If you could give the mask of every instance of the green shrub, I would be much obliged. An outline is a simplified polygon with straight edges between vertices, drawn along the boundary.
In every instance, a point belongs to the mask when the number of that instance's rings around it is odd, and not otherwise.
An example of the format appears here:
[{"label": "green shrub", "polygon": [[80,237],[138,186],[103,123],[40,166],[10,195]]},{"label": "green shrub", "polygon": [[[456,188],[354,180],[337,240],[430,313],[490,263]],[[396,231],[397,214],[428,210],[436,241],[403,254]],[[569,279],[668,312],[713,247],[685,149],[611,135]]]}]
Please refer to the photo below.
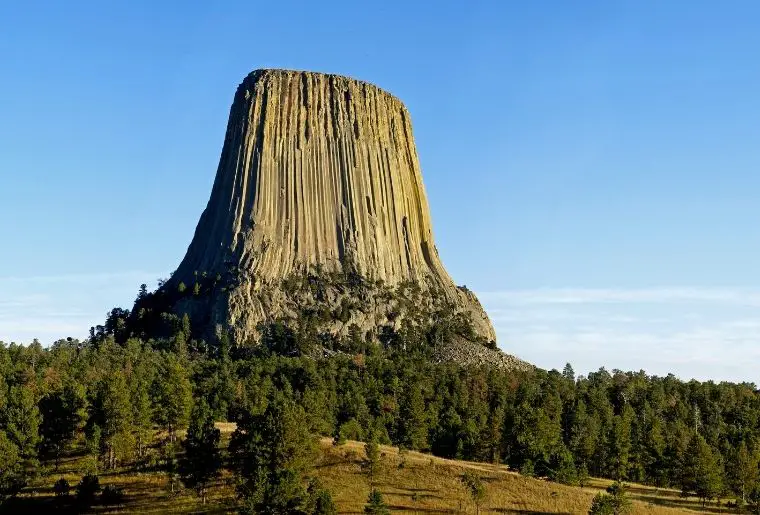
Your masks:
[{"label": "green shrub", "polygon": [[336,445],[340,445],[346,442],[346,440],[363,440],[364,432],[361,426],[356,419],[353,418],[340,425],[335,440]]},{"label": "green shrub", "polygon": [[124,495],[122,490],[118,488],[113,485],[107,485],[103,490],[100,495],[101,503],[106,506],[111,505],[115,505],[122,504],[124,500]]},{"label": "green shrub", "polygon": [[98,476],[93,474],[88,473],[81,479],[76,488],[77,494],[77,501],[81,504],[88,506],[93,504],[96,496],[101,489]]},{"label": "green shrub", "polygon": [[600,493],[595,496],[589,511],[589,515],[622,515],[628,513],[631,507],[631,503],[627,496],[625,485],[618,481],[607,487],[607,493]]}]

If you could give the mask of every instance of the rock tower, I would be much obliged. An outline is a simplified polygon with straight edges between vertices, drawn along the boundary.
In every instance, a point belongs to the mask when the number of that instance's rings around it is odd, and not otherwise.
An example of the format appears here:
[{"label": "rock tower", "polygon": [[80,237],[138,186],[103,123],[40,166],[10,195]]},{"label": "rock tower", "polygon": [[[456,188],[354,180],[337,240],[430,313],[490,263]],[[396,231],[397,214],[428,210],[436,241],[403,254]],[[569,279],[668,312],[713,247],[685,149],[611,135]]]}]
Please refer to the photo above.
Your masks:
[{"label": "rock tower", "polygon": [[256,339],[261,323],[289,317],[296,319],[304,306],[320,312],[321,330],[334,335],[345,335],[351,326],[370,333],[383,326],[398,326],[404,320],[409,302],[401,302],[388,292],[398,292],[434,323],[441,304],[451,308],[448,312],[468,316],[477,339],[493,342],[496,336],[486,314],[472,292],[456,286],[443,267],[434,243],[431,221],[408,111],[399,99],[368,83],[337,75],[283,70],[257,70],[248,75],[236,89],[213,189],[184,259],[163,289],[170,290],[189,288],[203,279],[212,284],[201,295],[180,297],[174,306],[218,331],[229,331],[238,342]]}]

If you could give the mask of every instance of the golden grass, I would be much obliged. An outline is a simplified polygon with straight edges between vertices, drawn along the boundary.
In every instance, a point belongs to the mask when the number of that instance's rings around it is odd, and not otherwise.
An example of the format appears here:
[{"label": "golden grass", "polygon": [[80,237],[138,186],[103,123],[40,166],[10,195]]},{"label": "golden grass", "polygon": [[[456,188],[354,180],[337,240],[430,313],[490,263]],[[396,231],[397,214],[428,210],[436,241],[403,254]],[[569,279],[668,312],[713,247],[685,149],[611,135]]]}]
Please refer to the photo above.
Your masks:
[{"label": "golden grass", "polygon": [[[587,514],[594,495],[610,483],[597,479],[592,486],[584,488],[566,486],[538,479],[524,477],[508,470],[505,466],[450,460],[414,452],[408,452],[403,464],[397,448],[381,446],[382,465],[375,483],[395,513],[475,513],[475,507],[459,479],[465,471],[473,471],[487,484],[487,496],[480,509],[480,513],[539,514]],[[361,471],[361,460],[363,456],[363,443],[349,442],[342,446],[332,447],[329,440],[323,440],[322,444],[326,452],[317,474],[332,494],[342,513],[361,513],[370,490],[369,480]],[[664,515],[684,512],[698,505],[697,501],[674,498],[676,508],[657,504],[653,488],[634,486],[632,514]]]},{"label": "golden grass", "polygon": [[[539,479],[523,477],[509,470],[505,466],[443,459],[416,452],[400,454],[397,448],[381,445],[381,464],[375,476],[375,483],[394,513],[475,513],[475,507],[459,479],[466,470],[479,475],[487,486],[487,496],[481,507],[480,513],[537,514],[587,514],[593,496],[608,485],[609,481],[593,480],[584,488],[565,486]],[[180,489],[172,494],[168,477],[160,472],[117,471],[100,473],[101,486],[112,484],[123,489],[126,496],[124,505],[110,508],[95,506],[91,513],[229,513],[235,511],[234,478],[226,471],[211,489],[208,504],[202,505],[192,490]],[[323,455],[313,472],[330,491],[341,513],[362,513],[370,488],[369,478],[362,471],[363,443],[350,441],[340,446],[333,446],[330,439],[321,439]],[[64,460],[58,473],[45,474],[27,488],[13,506],[13,513],[46,513],[54,510],[53,483],[60,477],[65,477],[73,486],[80,480],[83,466],[82,457]],[[719,513],[721,509],[715,505],[702,509],[695,499],[681,499],[677,492],[631,484],[629,491],[633,500],[633,514],[663,515],[688,512]],[[226,442],[235,424],[219,424]]]}]

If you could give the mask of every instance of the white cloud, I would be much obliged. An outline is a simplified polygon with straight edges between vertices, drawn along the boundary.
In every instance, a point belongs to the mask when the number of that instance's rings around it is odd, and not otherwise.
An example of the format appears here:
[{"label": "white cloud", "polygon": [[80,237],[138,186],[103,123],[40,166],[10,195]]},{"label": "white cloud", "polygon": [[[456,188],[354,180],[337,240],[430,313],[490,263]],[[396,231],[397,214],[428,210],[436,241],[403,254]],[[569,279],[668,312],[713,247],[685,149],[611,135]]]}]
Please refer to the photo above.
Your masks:
[{"label": "white cloud", "polygon": [[491,292],[484,292],[477,294],[485,303],[498,301],[523,305],[532,304],[594,304],[617,303],[660,303],[683,302],[708,303],[721,303],[760,307],[760,291],[747,289],[715,289],[693,288],[651,288],[647,289],[544,289]]},{"label": "white cloud", "polygon": [[119,273],[102,273],[20,277],[16,276],[0,277],[0,341],[26,343],[37,337],[45,345],[58,339],[70,336],[80,338],[86,337],[91,326],[103,323],[107,312],[114,306],[130,308],[140,285],[144,283],[153,285],[160,274],[137,271],[127,271]]},{"label": "white cloud", "polygon": [[544,368],[560,368],[567,362],[572,363],[577,371],[585,373],[603,366],[609,369],[640,370],[661,375],[671,372],[683,378],[692,378],[741,381],[758,381],[757,361],[760,356],[760,291],[751,289],[709,288],[651,288],[647,289],[547,289],[483,292],[478,295],[492,319],[502,348]]},{"label": "white cloud", "polygon": [[71,274],[31,276],[0,276],[0,284],[19,284],[23,285],[38,284],[65,283],[79,283],[88,284],[113,281],[120,282],[136,280],[145,280],[154,281],[161,275],[140,271],[125,271],[127,272],[113,273]]}]

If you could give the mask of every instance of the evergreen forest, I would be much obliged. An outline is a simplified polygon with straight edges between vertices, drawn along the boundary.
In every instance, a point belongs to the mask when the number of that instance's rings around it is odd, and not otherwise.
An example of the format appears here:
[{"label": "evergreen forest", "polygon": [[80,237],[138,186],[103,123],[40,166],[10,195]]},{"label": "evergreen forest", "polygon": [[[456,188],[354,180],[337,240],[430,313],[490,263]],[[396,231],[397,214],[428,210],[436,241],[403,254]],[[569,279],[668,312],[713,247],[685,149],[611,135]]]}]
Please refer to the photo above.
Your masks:
[{"label": "evergreen forest", "polygon": [[[38,474],[55,475],[61,460],[75,452],[87,456],[79,483],[56,482],[56,493],[74,503],[92,503],[95,495],[118,500],[121,492],[100,490],[97,476],[120,466],[164,471],[205,501],[206,486],[225,469],[235,475],[241,510],[248,513],[333,513],[331,494],[310,478],[318,436],[333,438],[336,445],[349,439],[369,442],[367,456],[376,455],[373,445],[386,444],[448,458],[505,464],[522,474],[578,486],[594,477],[673,488],[706,501],[719,497],[735,499],[737,504],[760,509],[760,396],[754,384],[699,382],[603,368],[578,376],[569,363],[563,370],[512,371],[433,362],[430,330],[410,328],[389,335],[379,344],[346,342],[347,351],[318,357],[308,351],[309,337],[281,322],[264,329],[258,346],[234,347],[224,337],[210,344],[194,338],[188,317],[170,319],[162,336],[150,337],[126,310],[113,310],[85,341],[67,338],[44,348],[37,340],[28,345],[0,344],[0,497],[6,504]],[[221,450],[218,422],[236,423],[228,449]],[[467,484],[477,494],[476,483]]]}]

